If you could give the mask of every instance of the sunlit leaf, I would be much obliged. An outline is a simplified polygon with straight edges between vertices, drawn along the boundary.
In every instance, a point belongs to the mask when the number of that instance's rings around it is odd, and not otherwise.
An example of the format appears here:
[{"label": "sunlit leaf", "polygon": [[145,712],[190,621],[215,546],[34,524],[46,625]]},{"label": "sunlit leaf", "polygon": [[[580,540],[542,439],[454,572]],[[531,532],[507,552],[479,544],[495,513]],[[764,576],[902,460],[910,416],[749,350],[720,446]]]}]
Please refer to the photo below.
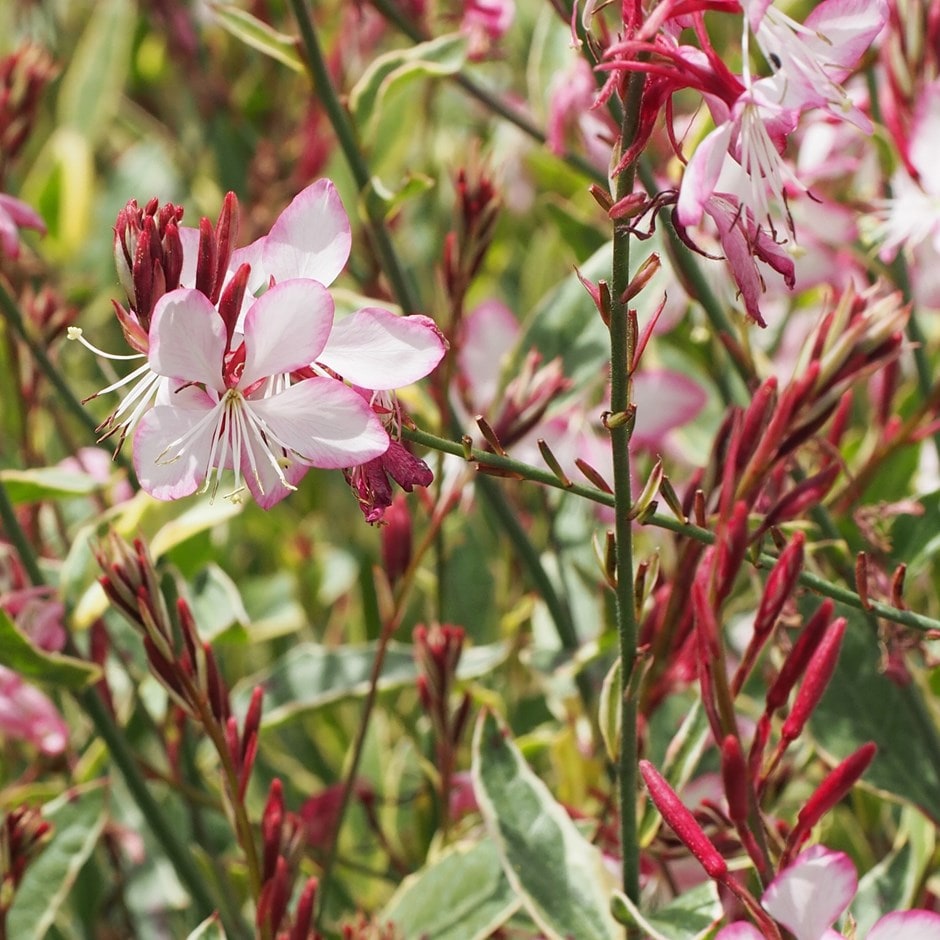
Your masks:
[{"label": "sunlit leaf", "polygon": [[563,940],[573,937],[583,940],[611,940],[622,935],[609,910],[611,891],[606,887],[611,879],[602,862],[600,851],[583,837],[565,810],[555,800],[544,783],[535,775],[492,712],[486,708],[477,722],[473,744],[473,775],[475,791],[488,831],[495,840],[506,876],[529,914],[550,940]]},{"label": "sunlit leaf", "polygon": [[438,37],[432,40],[389,52],[376,57],[370,64],[349,95],[349,106],[359,125],[367,129],[373,124],[385,98],[392,90],[415,78],[444,76],[454,74],[462,68],[467,56],[467,39],[463,34],[455,33]]},{"label": "sunlit leaf", "polygon": [[615,893],[614,912],[622,923],[635,926],[643,932],[643,936],[652,940],[698,940],[710,935],[712,928],[723,916],[723,909],[715,883],[707,881],[682,894],[666,906],[649,915],[644,915],[628,897],[620,892]]},{"label": "sunlit leaf", "polygon": [[381,915],[381,922],[392,921],[406,940],[420,940],[425,937],[432,937],[436,940],[484,940],[503,924],[520,905],[504,874],[494,841],[488,839],[473,846],[456,846],[427,867],[405,879]]},{"label": "sunlit leaf", "polygon": [[15,504],[31,503],[45,500],[69,498],[90,493],[99,487],[100,483],[89,475],[74,471],[68,471],[53,467],[24,470],[0,470],[0,478],[7,492],[9,499]]},{"label": "sunlit leaf", "polygon": [[247,11],[230,4],[213,4],[211,8],[217,22],[231,34],[246,44],[298,72],[304,72],[304,64],[297,50],[297,41],[295,37],[280,32]]}]

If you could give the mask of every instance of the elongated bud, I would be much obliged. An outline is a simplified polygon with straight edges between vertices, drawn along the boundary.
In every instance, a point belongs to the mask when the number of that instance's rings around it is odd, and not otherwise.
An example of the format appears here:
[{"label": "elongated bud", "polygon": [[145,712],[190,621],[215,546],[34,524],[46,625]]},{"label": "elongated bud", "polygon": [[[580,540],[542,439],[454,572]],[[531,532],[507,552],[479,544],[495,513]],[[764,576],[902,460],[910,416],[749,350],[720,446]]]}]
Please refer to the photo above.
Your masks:
[{"label": "elongated bud", "polygon": [[717,549],[716,574],[717,578],[716,601],[720,603],[727,596],[731,589],[743,562],[749,539],[748,524],[748,505],[740,500],[734,508],[727,526],[721,534]]},{"label": "elongated bud", "polygon": [[571,487],[573,483],[564,471],[556,457],[545,440],[540,438],[537,443],[540,453],[545,462],[564,487]]},{"label": "elongated bud", "polygon": [[576,458],[575,463],[577,467],[586,478],[595,486],[603,492],[610,494],[614,493],[612,488],[598,471],[586,461],[581,458]]},{"label": "elongated bud", "polygon": [[264,881],[271,879],[275,872],[281,847],[282,831],[284,820],[283,788],[280,780],[276,777],[271,783],[267,802],[261,820],[261,827],[263,854],[263,868],[262,877]]},{"label": "elongated bud", "polygon": [[760,528],[761,533],[772,526],[798,517],[811,507],[820,503],[831,489],[842,468],[837,462],[833,462],[818,473],[800,482],[781,498],[765,517]]},{"label": "elongated bud", "polygon": [[728,871],[725,860],[708,838],[690,811],[684,805],[668,783],[648,760],[640,760],[639,767],[651,799],[668,825],[699,862],[710,877],[721,882],[727,877]]},{"label": "elongated bud", "polygon": [[659,491],[661,482],[663,478],[663,466],[662,459],[658,458],[652,469],[648,478],[641,492],[630,509],[628,518],[635,519],[646,513],[650,506],[655,506],[655,497]]},{"label": "elongated bud", "polygon": [[847,622],[844,618],[839,618],[830,625],[807,667],[806,672],[793,706],[781,730],[782,738],[786,741],[792,741],[797,738],[823,695],[835,668]]},{"label": "elongated bud", "polygon": [[637,296],[655,275],[661,267],[661,262],[658,254],[653,252],[638,268],[621,297],[620,302],[625,304]]},{"label": "elongated bud", "polygon": [[244,263],[237,270],[221,294],[218,305],[218,312],[225,324],[227,336],[230,344],[232,340],[242,306],[250,272],[250,264]]},{"label": "elongated bud", "polygon": [[903,593],[906,574],[906,564],[899,564],[893,573],[891,581],[891,603],[896,609],[903,610],[907,608],[903,598]]},{"label": "elongated bud", "polygon": [[877,752],[877,747],[872,741],[861,747],[830,772],[800,811],[798,815],[796,824],[787,842],[787,855],[792,856],[809,834],[813,826],[843,798],[860,778],[871,763]]},{"label": "elongated bud", "polygon": [[732,689],[735,695],[739,692],[751,670],[758,654],[770,635],[786,602],[793,592],[803,565],[805,536],[801,531],[797,531],[787,546],[781,553],[768,578],[754,622],[753,634],[734,678]]},{"label": "elongated bud", "polygon": [[298,903],[288,940],[309,940],[311,927],[314,911],[318,880],[314,877],[310,877],[306,883]]},{"label": "elongated bud", "polygon": [[741,443],[737,453],[737,463],[739,471],[758,447],[768,423],[777,399],[777,382],[776,377],[771,376],[763,382],[754,394],[750,404],[745,412],[740,434]]},{"label": "elongated bud", "polygon": [[771,714],[785,704],[793,687],[803,673],[809,661],[819,644],[834,613],[834,603],[830,598],[826,598],[809,621],[805,624],[790,653],[784,663],[776,679],[768,691],[766,699],[766,713]]},{"label": "elongated bud", "polygon": [[746,825],[749,811],[748,806],[747,769],[738,739],[733,735],[727,735],[722,743],[721,752],[721,774],[731,820],[737,824],[742,823]]}]

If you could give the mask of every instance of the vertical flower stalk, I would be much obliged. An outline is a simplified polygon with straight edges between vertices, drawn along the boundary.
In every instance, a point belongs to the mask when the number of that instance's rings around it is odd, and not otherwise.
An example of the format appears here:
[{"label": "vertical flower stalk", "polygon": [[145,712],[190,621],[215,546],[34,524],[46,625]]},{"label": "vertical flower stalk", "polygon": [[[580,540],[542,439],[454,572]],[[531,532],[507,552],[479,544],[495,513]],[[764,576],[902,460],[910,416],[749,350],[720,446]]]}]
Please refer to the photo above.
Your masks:
[{"label": "vertical flower stalk", "polygon": [[[616,596],[615,614],[624,689],[629,689],[637,656],[637,620],[633,591],[634,582],[631,514],[632,504],[630,458],[630,440],[633,423],[630,419],[630,379],[637,339],[634,319],[630,317],[626,299],[630,281],[630,231],[615,223],[613,241],[612,296],[609,328],[611,348],[611,414],[608,420],[613,456],[613,485],[615,498]],[[624,695],[621,704],[621,741],[618,772],[622,853],[622,882],[625,893],[635,902],[639,902],[639,850],[637,836],[637,798],[638,766],[637,703],[634,695]],[[643,72],[632,73],[627,83],[620,145],[622,151],[628,149],[638,128],[639,108],[645,81]],[[624,199],[634,190],[635,166],[631,163],[621,170],[616,179],[615,203]]]}]

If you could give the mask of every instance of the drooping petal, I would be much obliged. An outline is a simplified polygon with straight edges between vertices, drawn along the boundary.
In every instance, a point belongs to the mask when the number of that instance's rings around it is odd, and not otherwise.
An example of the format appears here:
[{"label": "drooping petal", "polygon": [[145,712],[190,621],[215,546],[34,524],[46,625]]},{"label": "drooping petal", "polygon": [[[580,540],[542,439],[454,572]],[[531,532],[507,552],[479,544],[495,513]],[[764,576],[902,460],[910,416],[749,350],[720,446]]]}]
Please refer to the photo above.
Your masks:
[{"label": "drooping petal", "polygon": [[162,296],[155,306],[149,334],[149,348],[148,357],[151,368],[158,374],[185,382],[200,382],[220,392],[224,390],[222,367],[227,341],[225,324],[217,311],[205,295],[196,290],[178,289]]},{"label": "drooping petal", "polygon": [[729,122],[717,127],[706,136],[696,148],[685,169],[682,180],[677,205],[677,216],[681,224],[687,226],[697,225],[701,221],[705,208],[705,204],[714,192],[724,163],[727,157],[733,128],[733,124]]},{"label": "drooping petal", "polygon": [[506,359],[516,345],[520,332],[519,322],[509,309],[499,300],[489,300],[480,304],[465,316],[462,326],[462,334],[458,355],[458,362],[463,381],[469,389],[472,405],[477,411],[485,412],[494,401],[499,388]]},{"label": "drooping petal", "polygon": [[316,359],[356,385],[374,390],[389,390],[405,386],[425,376],[439,363],[445,352],[445,342],[434,321],[425,316],[399,316],[383,308],[362,309],[335,324],[324,349]]},{"label": "drooping petal", "polygon": [[308,366],[318,358],[326,343],[333,325],[334,303],[326,288],[317,281],[309,279],[294,279],[278,283],[253,303],[246,316],[244,328],[246,360],[239,386],[246,388],[258,380]]},{"label": "drooping petal", "polygon": [[672,429],[688,423],[701,411],[707,399],[707,395],[700,385],[683,374],[668,370],[648,370],[636,372],[633,382],[633,400],[637,407],[636,418],[632,440],[641,446],[660,447],[665,434]]},{"label": "drooping petal", "polygon": [[312,466],[335,469],[358,465],[384,453],[389,444],[389,438],[372,409],[358,393],[334,379],[317,377],[304,380],[269,398],[247,401],[246,405],[271,433],[274,438]]},{"label": "drooping petal", "polygon": [[221,415],[221,408],[202,392],[192,388],[184,390],[187,407],[158,405],[145,414],[138,425],[134,437],[134,467],[142,488],[157,499],[171,500],[190,495],[198,489],[206,477],[213,438]]},{"label": "drooping petal", "polygon": [[938,940],[940,936],[940,913],[922,910],[892,912],[882,917],[872,928],[868,934],[867,940]]},{"label": "drooping petal", "polygon": [[278,281],[299,277],[315,279],[325,286],[329,286],[343,268],[349,256],[351,241],[349,221],[334,185],[328,180],[320,180],[300,192],[278,218],[264,242],[262,249],[262,269],[265,280],[271,275]]},{"label": "drooping petal", "polygon": [[821,845],[815,845],[804,851],[770,883],[762,898],[762,905],[772,917],[793,933],[797,940],[819,940],[849,905],[857,889],[857,874],[853,864],[845,853],[832,851]]}]

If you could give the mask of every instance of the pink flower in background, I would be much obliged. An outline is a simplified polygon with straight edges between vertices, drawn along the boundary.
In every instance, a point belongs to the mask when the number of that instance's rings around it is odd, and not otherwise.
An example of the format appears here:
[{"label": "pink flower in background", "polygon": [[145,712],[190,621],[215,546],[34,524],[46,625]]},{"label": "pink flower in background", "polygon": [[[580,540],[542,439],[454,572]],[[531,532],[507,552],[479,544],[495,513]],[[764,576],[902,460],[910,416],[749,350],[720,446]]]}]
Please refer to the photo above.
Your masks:
[{"label": "pink flower in background", "polygon": [[181,289],[164,296],[156,307],[150,333],[149,364],[155,373],[172,381],[172,390],[142,418],[135,435],[135,467],[143,488],[159,499],[175,499],[195,492],[203,482],[215,491],[224,468],[234,469],[236,495],[244,482],[260,505],[267,509],[289,493],[309,466],[345,468],[381,455],[388,448],[389,438],[374,413],[360,395],[338,380],[322,374],[289,385],[288,374],[308,367],[325,350],[333,323],[333,302],[325,288],[314,280],[294,279],[277,284],[255,301],[245,318],[243,339],[238,333],[230,340],[224,319],[201,292]]},{"label": "pink flower in background", "polygon": [[597,95],[597,86],[594,73],[586,61],[579,55],[569,68],[553,79],[550,90],[547,140],[549,148],[553,153],[561,155],[573,145],[584,149],[592,163],[606,173],[609,169],[612,143],[616,137],[617,129],[604,108],[593,108]]},{"label": "pink flower in background", "polygon": [[[761,904],[768,913],[798,940],[837,940],[843,936],[831,927],[846,910],[854,897],[858,886],[857,874],[853,863],[845,853],[830,850],[822,845],[815,845],[805,850],[770,883],[762,897]],[[867,934],[867,940],[936,940],[940,935],[940,914],[923,910],[890,913],[881,918]],[[721,929],[715,940],[760,940],[764,935],[750,923],[737,922]]]},{"label": "pink flower in background", "polygon": [[43,234],[47,231],[42,218],[26,203],[5,193],[0,193],[0,248],[3,254],[15,260],[19,255],[20,249],[19,229],[24,228],[31,228]]},{"label": "pink flower in background", "polygon": [[469,57],[473,60],[484,58],[489,52],[493,44],[501,39],[512,24],[515,14],[515,0],[465,0],[463,16],[460,29],[469,39]]},{"label": "pink flower in background", "polygon": [[68,727],[55,705],[44,693],[24,680],[17,673],[0,665],[0,735],[29,742],[37,747],[43,753],[50,756],[61,754],[66,749],[68,738]]}]

